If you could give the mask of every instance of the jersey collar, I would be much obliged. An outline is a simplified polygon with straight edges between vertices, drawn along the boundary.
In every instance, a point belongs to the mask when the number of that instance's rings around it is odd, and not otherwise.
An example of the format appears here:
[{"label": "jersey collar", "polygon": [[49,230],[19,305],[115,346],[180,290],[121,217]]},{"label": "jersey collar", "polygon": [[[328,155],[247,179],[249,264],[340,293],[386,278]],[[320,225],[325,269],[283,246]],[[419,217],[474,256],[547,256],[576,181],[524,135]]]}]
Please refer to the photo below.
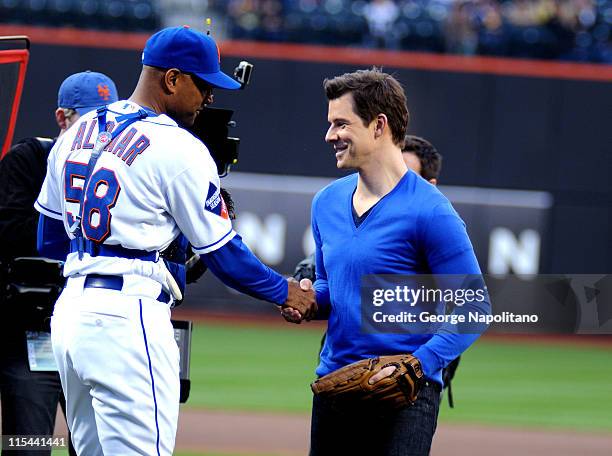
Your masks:
[{"label": "jersey collar", "polygon": [[[154,113],[149,108],[141,106],[128,100],[121,100],[107,106],[109,111],[116,114],[124,114],[136,112],[140,109],[144,109],[148,112]],[[153,123],[161,125],[172,126],[177,127],[178,125],[175,121],[165,114],[151,115],[142,120],[144,122]]]}]

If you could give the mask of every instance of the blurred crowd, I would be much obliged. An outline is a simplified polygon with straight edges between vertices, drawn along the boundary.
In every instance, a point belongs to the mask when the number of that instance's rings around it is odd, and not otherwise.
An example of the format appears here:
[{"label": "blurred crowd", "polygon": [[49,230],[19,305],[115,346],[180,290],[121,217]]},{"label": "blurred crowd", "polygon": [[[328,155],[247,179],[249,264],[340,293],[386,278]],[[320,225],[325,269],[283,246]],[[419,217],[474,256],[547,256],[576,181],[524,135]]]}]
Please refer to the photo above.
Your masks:
[{"label": "blurred crowd", "polygon": [[159,15],[156,9],[157,0],[0,0],[0,23],[6,23],[51,26],[67,26],[81,28],[89,28],[107,30],[148,31],[157,29],[160,25]]},{"label": "blurred crowd", "polygon": [[5,22],[57,25],[132,31],[154,30],[162,26],[177,25],[181,23],[203,24],[203,17],[214,16],[217,30],[221,29],[226,38],[356,46],[472,55],[476,54],[599,62],[612,62],[612,0],[223,0],[0,0],[0,21]]},{"label": "blurred crowd", "polygon": [[227,10],[231,36],[240,39],[274,40],[327,44],[358,45],[368,47],[440,52],[469,55],[473,54],[604,62],[612,62],[612,1],[606,0],[382,0],[227,0]]}]

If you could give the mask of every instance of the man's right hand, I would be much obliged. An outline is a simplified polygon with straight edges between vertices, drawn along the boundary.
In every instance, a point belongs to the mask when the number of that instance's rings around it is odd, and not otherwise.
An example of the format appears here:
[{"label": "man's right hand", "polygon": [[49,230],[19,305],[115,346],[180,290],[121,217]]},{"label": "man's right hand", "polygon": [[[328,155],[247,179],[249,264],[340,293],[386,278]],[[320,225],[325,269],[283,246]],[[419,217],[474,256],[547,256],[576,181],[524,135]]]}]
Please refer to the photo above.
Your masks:
[{"label": "man's right hand", "polygon": [[281,313],[286,320],[295,323],[300,323],[303,319],[310,321],[316,314],[318,309],[316,303],[314,290],[312,288],[312,284],[308,279],[304,279],[299,283],[291,277],[288,281],[288,296],[286,301],[281,308]]}]

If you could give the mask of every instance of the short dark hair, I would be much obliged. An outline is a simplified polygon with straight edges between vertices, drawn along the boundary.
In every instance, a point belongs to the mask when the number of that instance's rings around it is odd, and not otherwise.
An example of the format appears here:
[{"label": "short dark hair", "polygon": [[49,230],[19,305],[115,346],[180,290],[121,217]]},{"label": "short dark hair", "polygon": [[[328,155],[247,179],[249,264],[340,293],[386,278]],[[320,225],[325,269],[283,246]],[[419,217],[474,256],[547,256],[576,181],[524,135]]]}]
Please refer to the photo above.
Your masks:
[{"label": "short dark hair", "polygon": [[437,179],[440,173],[442,165],[442,156],[430,142],[420,137],[412,135],[406,135],[404,141],[404,147],[402,148],[402,152],[414,153],[419,159],[421,166],[421,175],[425,180]]},{"label": "short dark hair", "polygon": [[323,84],[328,100],[334,100],[350,92],[353,96],[354,111],[362,120],[367,127],[379,114],[384,113],[387,117],[393,140],[396,145],[402,146],[409,119],[409,115],[405,93],[400,83],[392,76],[375,67],[367,70],[359,70],[352,73],[348,73],[329,79],[325,79]]}]

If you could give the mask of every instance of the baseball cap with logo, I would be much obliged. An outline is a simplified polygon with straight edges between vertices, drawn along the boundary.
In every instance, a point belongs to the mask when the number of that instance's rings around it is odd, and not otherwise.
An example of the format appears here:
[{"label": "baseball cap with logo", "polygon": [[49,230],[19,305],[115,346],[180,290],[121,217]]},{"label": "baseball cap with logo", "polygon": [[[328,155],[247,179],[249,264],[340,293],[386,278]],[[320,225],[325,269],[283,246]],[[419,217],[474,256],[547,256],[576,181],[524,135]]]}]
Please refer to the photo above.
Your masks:
[{"label": "baseball cap with logo", "polygon": [[203,80],[214,87],[225,89],[237,89],[241,87],[240,83],[224,73],[220,69],[220,53],[216,42],[208,35],[183,26],[166,28],[152,35],[146,43],[142,56],[142,64],[165,69],[176,68],[183,72],[192,74]]},{"label": "baseball cap with logo", "polygon": [[113,81],[107,76],[101,73],[89,71],[74,74],[65,79],[61,85],[58,94],[58,107],[75,109],[81,115],[102,106],[116,102],[118,99],[117,89]]}]

